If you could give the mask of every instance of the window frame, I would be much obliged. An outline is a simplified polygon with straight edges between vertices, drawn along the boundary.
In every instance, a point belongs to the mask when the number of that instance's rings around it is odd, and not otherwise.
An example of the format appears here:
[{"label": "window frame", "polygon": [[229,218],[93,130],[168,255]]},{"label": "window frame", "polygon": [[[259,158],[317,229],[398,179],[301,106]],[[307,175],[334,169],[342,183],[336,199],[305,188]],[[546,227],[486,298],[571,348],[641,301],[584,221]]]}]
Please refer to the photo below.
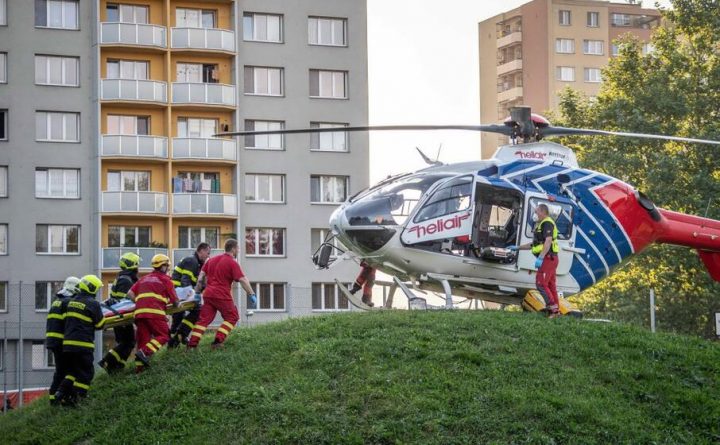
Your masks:
[{"label": "window frame", "polygon": [[[612,27],[632,27],[632,17],[630,14],[620,13],[614,13],[616,12],[610,14],[610,23]],[[623,19],[621,24],[617,19],[619,18]]]},{"label": "window frame", "polygon": [[[245,11],[243,14],[243,41],[249,42],[283,44],[284,42],[284,15],[275,13],[255,12]],[[267,17],[278,17],[278,40],[265,40],[256,38],[256,19],[261,16],[265,18],[266,23],[265,27],[267,36]],[[246,19],[250,19],[252,27],[250,29],[250,33],[253,35],[251,39],[246,38],[247,24]]]},{"label": "window frame", "polygon": [[[108,248],[147,248],[151,247],[152,241],[152,225],[128,225],[108,224]],[[148,229],[148,246],[139,246],[137,242],[135,246],[128,246],[126,241],[128,229],[133,229],[135,233],[134,234],[136,240],[139,240],[140,236],[140,229]],[[112,246],[110,242],[110,230],[115,228],[119,229],[118,237],[120,246]]]},{"label": "window frame", "polygon": [[[600,83],[602,82],[602,78],[601,69],[596,67],[585,67],[584,70],[584,82],[589,83]],[[597,80],[592,80],[590,75],[588,74],[591,72],[596,72],[597,74]]]},{"label": "window frame", "polygon": [[[184,226],[180,225],[178,228],[178,245],[177,249],[196,249],[197,246],[182,247],[183,245],[182,241],[183,237],[182,231],[184,230],[188,231],[186,235],[188,243],[191,243],[192,238],[191,233],[192,230],[201,229],[201,242],[205,242],[211,245],[211,249],[218,249],[220,244],[221,232],[221,226]],[[217,238],[212,242],[208,241],[207,233],[207,229],[212,229],[216,230],[217,234]]]},{"label": "window frame", "polygon": [[[35,85],[42,86],[74,87],[80,87],[80,58],[76,56],[53,55],[45,54],[35,54]],[[61,83],[50,83],[50,66],[49,59],[60,59],[61,67]],[[67,75],[65,61],[67,60],[71,60],[75,62],[75,68],[76,76],[75,83],[66,83],[66,79]],[[38,82],[38,58],[46,58],[46,61],[44,65],[45,73],[44,73],[46,81],[44,82]]]},{"label": "window frame", "polygon": [[[177,138],[204,139],[212,139],[212,136],[202,136],[206,123],[210,122],[214,123],[214,129],[212,134],[217,134],[220,127],[219,118],[211,118],[188,116],[178,116],[176,122],[176,130]],[[190,121],[198,121],[201,136],[190,136]],[[185,136],[181,136],[181,125],[184,125],[184,130]]]},{"label": "window frame", "polygon": [[[213,9],[196,8],[181,6],[175,8],[175,27],[179,28],[198,29],[217,29],[218,23],[218,10]],[[198,27],[194,26],[187,26],[187,24],[181,27],[178,23],[178,10],[187,11],[194,11],[199,12],[199,22],[201,26]],[[213,17],[213,27],[207,27],[203,26],[203,19],[205,13],[211,13]]]},{"label": "window frame", "polygon": [[[556,76],[555,80],[557,81],[566,82],[576,82],[575,67],[571,66],[557,66],[556,69]],[[563,79],[562,75],[563,69],[569,69],[572,74],[572,79]]]},{"label": "window frame", "polygon": [[[244,252],[246,258],[287,258],[287,232],[286,228],[272,227],[245,227],[245,247]],[[260,246],[260,230],[269,230],[274,231],[278,230],[282,232],[283,240],[283,254],[278,254],[273,253],[267,254],[258,254]],[[249,234],[248,231],[253,231],[254,242],[255,250],[254,248],[255,253],[247,253],[247,243]],[[271,252],[274,250],[272,240],[268,244]]]},{"label": "window frame", "polygon": [[[600,13],[597,11],[587,11],[586,18],[586,27],[595,28],[601,27],[600,26]],[[595,19],[593,25],[593,21],[592,17],[596,18]]]},{"label": "window frame", "polygon": [[[35,114],[36,130],[35,141],[38,142],[61,143],[81,143],[80,113],[76,112],[54,111],[40,110],[36,110]],[[51,136],[52,131],[51,118],[50,120],[51,115],[62,115],[63,125],[62,123],[63,135],[64,137],[67,129],[67,125],[66,121],[68,116],[75,116],[75,123],[77,136],[77,140],[63,139],[40,139],[37,133],[37,124],[38,114],[42,114],[45,114],[45,130],[48,137]]]},{"label": "window frame", "polygon": [[[432,190],[428,198],[418,202],[418,206],[409,213],[413,214],[412,222],[417,224],[461,212],[470,211],[473,207],[473,197],[475,184],[473,175],[463,175],[449,178],[441,184]],[[465,199],[469,200],[467,208],[460,208],[448,212],[446,207],[445,213],[428,216],[423,215],[424,210],[439,203]],[[453,195],[452,190],[458,187],[462,187],[469,184],[470,189],[468,194],[463,194]],[[449,189],[451,190],[445,198],[443,191]]]},{"label": "window frame", "polygon": [[[42,0],[45,6],[45,25],[37,25],[37,17],[35,18],[35,28],[76,31],[80,30],[80,4],[79,0]],[[62,21],[64,25],[66,21],[65,16],[65,4],[72,4],[76,5],[74,9],[76,27],[72,28],[64,26],[55,27],[57,26],[50,26],[49,22],[50,12],[50,2],[62,3]],[[35,15],[37,15],[37,6],[35,9]]]},{"label": "window frame", "polygon": [[539,203],[546,204],[549,208],[552,206],[560,206],[563,208],[569,207],[570,211],[570,215],[568,227],[570,231],[567,233],[558,231],[558,241],[567,241],[571,239],[573,234],[573,230],[574,210],[572,205],[555,201],[551,201],[541,197],[534,196],[528,199],[526,209],[525,208],[526,216],[523,231],[523,235],[533,240],[534,234],[534,225],[531,225],[533,212]]},{"label": "window frame", "polygon": [[8,305],[9,291],[9,283],[6,281],[0,281],[0,313],[8,313],[8,309],[9,303]]},{"label": "window frame", "polygon": [[[125,59],[117,59],[113,58],[105,60],[106,72],[105,79],[122,80],[151,80],[151,61],[147,60]],[[133,77],[123,77],[123,64],[132,64]],[[118,77],[110,77],[109,74],[111,64],[117,64]],[[138,77],[138,66],[142,64],[145,68],[145,77]]]},{"label": "window frame", "polygon": [[0,249],[0,256],[8,256],[9,232],[9,223],[0,223],[0,240],[4,235],[4,243],[0,243],[0,247],[4,245],[4,250]]},{"label": "window frame", "polygon": [[1,127],[4,133],[5,134],[0,134],[0,142],[4,142],[9,140],[9,130],[8,126],[9,120],[9,109],[0,109],[0,118],[2,125]]},{"label": "window frame", "polygon": [[0,165],[0,198],[7,198],[9,195],[8,191],[9,181],[9,167],[5,165]]},{"label": "window frame", "polygon": [[[339,205],[347,201],[347,200],[350,195],[350,175],[336,175],[314,174],[310,176],[310,205],[332,205],[334,206]],[[324,194],[323,191],[323,183],[322,178],[334,178],[336,179],[341,178],[345,178],[345,196],[343,200],[339,201],[313,201],[313,196],[312,191],[313,189],[312,184],[314,178],[318,178],[319,184],[318,191],[319,189],[320,198],[322,198]]]},{"label": "window frame", "polygon": [[[72,168],[56,168],[36,167],[35,172],[35,199],[81,199],[81,173],[80,169]],[[63,177],[62,186],[63,192],[62,196],[51,196],[51,185],[50,176],[51,172],[56,172],[58,171],[62,172]],[[77,196],[67,196],[67,189],[68,173],[71,172],[75,172]],[[45,179],[46,189],[43,194],[40,194],[37,185],[37,176],[39,172],[46,172],[46,181]]]},{"label": "window frame", "polygon": [[[556,38],[555,49],[556,54],[575,54],[576,51],[575,46],[575,39],[565,38]],[[570,47],[568,51],[564,51],[562,47],[564,42],[570,42]]]},{"label": "window frame", "polygon": [[[311,310],[314,312],[342,312],[351,310],[351,305],[349,301],[342,293],[336,283],[322,282],[311,282]],[[334,308],[325,308],[325,302],[326,298],[325,291],[326,287],[332,285],[334,289]],[[319,286],[321,307],[317,309],[314,305],[314,291],[316,286]],[[343,297],[348,306],[340,308],[340,302]],[[348,282],[345,286],[349,288],[352,285]]]},{"label": "window frame", "polygon": [[[246,82],[244,85],[243,94],[249,96],[276,97],[285,97],[285,82],[284,67],[268,66],[244,65],[244,79],[247,79],[247,71],[248,69],[252,70],[253,83],[252,88],[252,92],[248,92]],[[267,70],[267,79],[268,91],[272,91],[270,71],[273,70],[278,70],[279,74],[279,94],[265,93],[257,93],[258,77],[258,70]]]},{"label": "window frame", "polygon": [[[150,136],[151,128],[151,116],[143,115],[136,115],[116,114],[108,113],[106,116],[106,126],[107,132],[105,135],[139,136]],[[126,118],[131,118],[134,126],[134,133],[123,133],[122,130],[124,126],[122,121]],[[139,127],[138,122],[145,119],[145,128],[147,133],[142,134],[138,132]],[[111,119],[117,119],[117,124],[118,132],[114,133],[110,131],[111,126]]]},{"label": "window frame", "polygon": [[[348,28],[348,18],[343,17],[308,16],[308,37],[307,41],[309,46],[321,46],[330,47],[347,48],[349,39]],[[342,25],[342,44],[326,43],[321,43],[320,34],[320,20],[326,20],[331,21],[331,34],[334,34],[334,29],[333,22],[340,22]],[[312,21],[315,20],[315,33],[317,37],[317,42],[312,42]]]},{"label": "window frame", "polygon": [[[7,67],[8,63],[8,52],[3,50],[0,54],[0,84],[8,84],[8,71]],[[1,3],[4,0],[0,0]]]},{"label": "window frame", "polygon": [[[108,23],[115,23],[138,24],[149,24],[150,16],[150,9],[149,5],[134,4],[122,3],[116,3],[106,3],[105,12],[106,10],[106,19]],[[133,14],[132,21],[123,21],[122,12],[122,6],[132,8]],[[110,21],[107,12],[110,6],[117,6],[118,21]],[[138,9],[144,9],[146,14],[145,16],[147,20],[145,22],[141,22],[137,21],[137,13]]]},{"label": "window frame", "polygon": [[[0,26],[7,26],[7,0],[0,0]],[[2,366],[0,366],[0,369],[2,369]]]},{"label": "window frame", "polygon": [[[54,283],[58,291],[61,290],[64,283],[63,281],[35,281],[35,298],[34,309],[36,313],[47,313],[52,305],[52,301],[55,296],[56,292],[53,291],[53,285]],[[39,285],[43,285],[43,290],[45,294],[45,308],[38,308],[37,304],[38,302],[38,293]]]},{"label": "window frame", "polygon": [[[41,370],[54,369],[56,365],[50,361],[52,356],[54,360],[54,357],[49,349],[46,348],[44,341],[40,340],[36,340],[31,342],[31,370]],[[36,353],[38,355],[42,354],[42,362],[41,366],[37,367],[35,366],[36,358]]]},{"label": "window frame", "polygon": [[[127,192],[132,193],[149,192],[153,192],[152,187],[152,170],[108,170],[106,173],[106,191],[115,192]],[[119,174],[119,180],[120,190],[114,190],[110,188],[110,174]],[[124,190],[125,180],[125,174],[133,174],[133,181],[135,188],[134,190]],[[139,179],[140,173],[147,173],[148,190],[140,190],[139,186],[141,182]]]},{"label": "window frame", "polygon": [[[278,313],[287,312],[287,291],[288,287],[286,282],[269,282],[262,281],[258,282],[253,282],[251,286],[257,297],[257,308],[252,310],[259,312],[269,313],[273,312]],[[269,299],[271,304],[269,308],[262,308],[261,306],[262,298],[261,285],[268,285],[270,293]],[[275,290],[276,286],[282,286],[283,290],[283,308],[275,308]]]},{"label": "window frame", "polygon": [[[277,135],[248,135],[243,138],[243,144],[245,149],[252,150],[275,151],[286,151],[285,144],[286,140],[283,134]],[[285,129],[285,121],[250,119],[246,119],[244,122],[244,127],[246,131],[264,131],[267,129],[257,130],[257,123],[268,124],[267,130],[271,131],[269,124],[279,124],[279,130]],[[258,147],[256,142],[258,137],[267,137],[269,143],[271,136],[276,136],[280,137],[281,147]],[[250,146],[248,143],[251,137],[254,145]],[[276,128],[271,130],[277,130]]]},{"label": "window frame", "polygon": [[[342,153],[350,153],[350,147],[349,145],[350,141],[349,133],[345,131],[336,131],[338,132],[316,133],[310,134],[310,151],[313,152]],[[335,144],[335,138],[339,133],[343,135],[345,150],[330,150],[321,148],[321,136],[325,134],[333,136],[333,147]],[[349,123],[324,122],[314,121],[310,123],[310,128],[339,128],[348,127]],[[317,140],[317,148],[314,148],[314,141]]]},{"label": "window frame", "polygon": [[[254,177],[254,190],[253,192],[256,197],[259,195],[258,191],[260,186],[259,181],[260,177],[279,177],[281,182],[280,187],[281,200],[277,201],[272,200],[268,201],[258,200],[251,200],[247,199],[247,190],[245,192],[245,198],[244,196],[245,203],[254,204],[286,204],[286,174],[268,173],[245,173],[245,188],[247,189],[249,177]],[[272,181],[268,181],[269,187],[269,195],[272,196],[273,190]]]},{"label": "window frame", "polygon": [[[345,70],[315,69],[311,68],[309,71],[309,98],[314,99],[348,100],[350,99],[349,92],[349,71]],[[333,92],[333,96],[323,96],[322,93],[324,83],[322,81],[322,73],[331,74],[331,83],[330,87]],[[336,87],[335,74],[343,74],[343,84],[342,86],[344,95],[342,97],[334,95]],[[314,96],[312,91],[313,81],[313,75],[317,72],[317,77],[318,95]]]},{"label": "window frame", "polygon": [[[583,39],[583,55],[595,55],[604,56],[604,40],[588,39]],[[592,52],[591,50],[593,46],[599,44],[599,52]]]},{"label": "window frame", "polygon": [[[558,22],[559,26],[572,26],[572,11],[570,10],[565,10],[562,9],[558,10]],[[567,22],[564,21],[565,16],[567,18]]]},{"label": "window frame", "polygon": [[[65,224],[36,224],[36,242],[35,251],[36,255],[51,256],[81,256],[81,225]],[[51,230],[52,227],[62,227],[63,231],[63,252],[37,251],[37,231],[39,226],[44,226],[47,231],[47,247],[49,251],[52,245],[51,238],[52,233]],[[68,230],[72,228],[77,228],[77,240],[78,248],[77,252],[68,252],[67,248],[68,234]]]}]

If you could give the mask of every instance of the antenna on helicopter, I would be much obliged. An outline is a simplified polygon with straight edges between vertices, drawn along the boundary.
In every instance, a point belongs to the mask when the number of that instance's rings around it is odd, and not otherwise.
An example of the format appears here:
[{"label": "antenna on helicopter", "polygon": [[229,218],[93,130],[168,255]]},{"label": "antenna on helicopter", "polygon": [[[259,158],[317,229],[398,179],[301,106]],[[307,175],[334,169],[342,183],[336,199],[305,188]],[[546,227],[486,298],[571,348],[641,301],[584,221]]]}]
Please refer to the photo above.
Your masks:
[{"label": "antenna on helicopter", "polygon": [[[419,147],[415,146],[416,149],[422,158],[424,162],[425,162],[429,165],[434,166],[444,165],[443,163],[438,160],[433,160],[429,158],[426,154],[421,151]],[[439,152],[438,155],[439,157]]]},{"label": "antenna on helicopter", "polygon": [[439,147],[437,152],[436,161],[439,161],[439,159],[442,147],[443,144],[441,143],[440,142]]}]

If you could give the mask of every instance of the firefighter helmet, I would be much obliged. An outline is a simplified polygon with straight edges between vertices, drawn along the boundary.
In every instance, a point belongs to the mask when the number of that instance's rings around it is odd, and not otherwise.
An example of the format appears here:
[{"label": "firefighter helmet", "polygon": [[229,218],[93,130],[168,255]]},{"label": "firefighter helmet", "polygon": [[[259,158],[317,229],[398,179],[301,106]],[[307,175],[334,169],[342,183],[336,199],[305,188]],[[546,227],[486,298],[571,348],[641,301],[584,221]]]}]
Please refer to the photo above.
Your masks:
[{"label": "firefighter helmet", "polygon": [[157,254],[152,257],[151,261],[151,265],[154,269],[158,269],[164,265],[168,265],[169,267],[170,261],[170,260],[168,256],[163,254]]},{"label": "firefighter helmet", "polygon": [[79,289],[91,295],[96,295],[99,289],[103,287],[103,282],[95,275],[90,274],[82,277],[78,285]]},{"label": "firefighter helmet", "polygon": [[77,294],[77,287],[80,282],[80,279],[74,276],[69,276],[65,281],[63,285],[61,292],[66,296],[71,296]]},{"label": "firefighter helmet", "polygon": [[119,265],[122,270],[137,270],[139,266],[141,259],[138,255],[132,252],[127,252],[121,256],[119,261]]}]

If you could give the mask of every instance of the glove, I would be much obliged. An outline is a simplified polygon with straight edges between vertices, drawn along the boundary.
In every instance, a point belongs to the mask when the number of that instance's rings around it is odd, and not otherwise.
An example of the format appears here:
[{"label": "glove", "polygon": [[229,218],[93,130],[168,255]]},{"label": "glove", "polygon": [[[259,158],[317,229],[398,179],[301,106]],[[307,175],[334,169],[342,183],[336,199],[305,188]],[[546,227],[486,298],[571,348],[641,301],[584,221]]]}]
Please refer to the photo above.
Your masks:
[{"label": "glove", "polygon": [[507,249],[511,251],[517,251],[519,250],[519,246],[515,245],[509,245],[511,246],[507,246]]},{"label": "glove", "polygon": [[255,294],[251,294],[247,296],[249,300],[248,309],[257,309],[257,298]]},{"label": "glove", "polygon": [[541,267],[543,261],[543,257],[537,257],[535,261],[535,268],[538,269]]}]

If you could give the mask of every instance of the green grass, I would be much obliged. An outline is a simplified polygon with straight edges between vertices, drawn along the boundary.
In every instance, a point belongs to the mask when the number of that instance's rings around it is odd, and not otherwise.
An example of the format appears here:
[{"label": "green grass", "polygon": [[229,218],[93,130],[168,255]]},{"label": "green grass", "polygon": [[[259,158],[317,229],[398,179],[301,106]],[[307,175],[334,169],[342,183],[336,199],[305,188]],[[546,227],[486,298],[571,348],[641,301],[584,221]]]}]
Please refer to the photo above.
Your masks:
[{"label": "green grass", "polygon": [[684,336],[651,333],[626,325],[594,323],[570,319],[548,320],[536,315],[489,311],[414,312],[396,311],[304,318],[235,331],[222,351],[209,351],[206,342],[198,352],[170,351],[153,358],[153,367],[139,377],[129,372],[112,379],[102,373],[95,381],[89,398],[79,409],[51,409],[45,399],[0,418],[0,443],[171,443],[175,444],[278,443],[440,443],[544,443],[717,443],[720,439],[720,345]]}]

